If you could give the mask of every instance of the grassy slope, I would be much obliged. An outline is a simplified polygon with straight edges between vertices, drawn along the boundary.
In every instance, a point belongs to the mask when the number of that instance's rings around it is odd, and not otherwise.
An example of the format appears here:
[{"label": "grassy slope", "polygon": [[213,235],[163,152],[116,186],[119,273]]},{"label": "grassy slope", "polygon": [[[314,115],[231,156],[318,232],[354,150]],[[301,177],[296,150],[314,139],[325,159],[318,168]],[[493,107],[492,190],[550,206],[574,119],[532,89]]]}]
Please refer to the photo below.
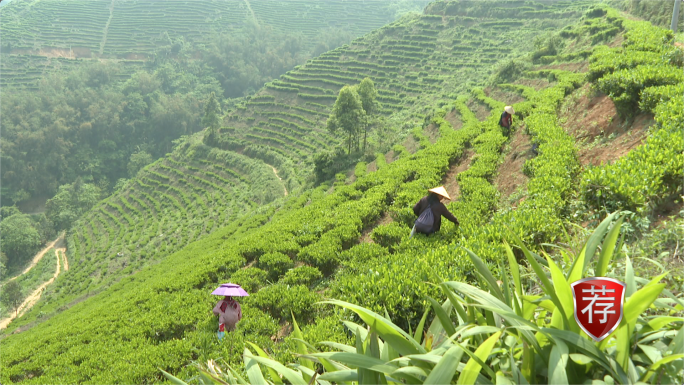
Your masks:
[{"label": "grassy slope", "polygon": [[[158,46],[170,43],[163,35],[167,32],[170,39],[183,38],[187,44],[208,44],[207,37],[211,32],[229,32],[245,25],[253,19],[244,1],[208,1],[191,4],[175,0],[161,2],[149,1],[127,1],[123,2],[101,1],[55,1],[43,2],[26,0],[14,2],[0,11],[0,33],[3,37],[3,48],[11,44],[13,56],[5,55],[2,61],[2,86],[12,85],[32,88],[45,71],[76,66],[85,61],[68,59],[75,56],[80,58],[101,57],[123,60],[124,66],[120,77],[125,78],[143,65],[142,59],[152,58]],[[313,2],[309,0],[283,3],[288,6],[271,7],[262,2],[254,2],[252,8],[258,23],[271,26],[278,30],[299,30],[305,37],[305,44],[313,45],[318,33],[332,27],[342,27],[359,36],[392,21],[395,17],[384,2],[340,1]],[[412,3],[422,7],[428,1],[418,0]]]}]

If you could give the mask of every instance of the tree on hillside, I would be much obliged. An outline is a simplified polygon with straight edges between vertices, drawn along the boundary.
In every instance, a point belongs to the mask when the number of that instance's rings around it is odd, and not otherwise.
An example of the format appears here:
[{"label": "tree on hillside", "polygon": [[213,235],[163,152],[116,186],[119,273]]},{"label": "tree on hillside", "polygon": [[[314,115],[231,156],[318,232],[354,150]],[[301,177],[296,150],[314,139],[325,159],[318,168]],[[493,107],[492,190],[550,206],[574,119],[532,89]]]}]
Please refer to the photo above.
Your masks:
[{"label": "tree on hillside", "polygon": [[357,91],[359,95],[366,118],[366,121],[364,125],[364,140],[363,149],[365,152],[366,148],[367,134],[372,125],[372,117],[377,111],[379,107],[377,100],[378,94],[373,82],[370,78],[366,77],[362,81],[357,87]]},{"label": "tree on hillside", "polygon": [[6,307],[10,309],[18,309],[19,304],[21,304],[22,298],[21,288],[19,284],[16,280],[14,280],[7,283],[2,287],[2,291],[0,294],[0,302]]},{"label": "tree on hillside", "polygon": [[355,87],[351,86],[344,86],[340,91],[327,122],[327,128],[332,134],[341,129],[347,134],[348,148],[348,153],[351,153],[352,142],[356,139],[361,127],[365,124],[366,116],[361,99]]},{"label": "tree on hillside", "polygon": [[39,231],[34,226],[34,224],[29,215],[23,214],[15,214],[3,220],[0,224],[0,234],[2,234],[2,250],[6,253],[8,260],[8,264],[14,265],[22,263],[37,251],[41,243],[41,239]]},{"label": "tree on hillside", "polygon": [[99,188],[92,184],[83,183],[79,178],[72,184],[60,186],[59,191],[55,196],[47,201],[46,206],[46,217],[53,222],[57,231],[69,229],[75,220],[95,205],[101,199],[101,192]]},{"label": "tree on hillside", "polygon": [[220,127],[220,108],[219,104],[216,100],[215,94],[212,92],[205,108],[205,113],[202,119],[202,126],[208,129],[204,136],[203,140],[206,145],[216,145],[218,138],[218,131]]},{"label": "tree on hillside", "polygon": [[127,166],[129,175],[131,178],[135,177],[140,169],[153,162],[153,158],[148,152],[144,151],[140,151],[130,155],[130,160]]}]

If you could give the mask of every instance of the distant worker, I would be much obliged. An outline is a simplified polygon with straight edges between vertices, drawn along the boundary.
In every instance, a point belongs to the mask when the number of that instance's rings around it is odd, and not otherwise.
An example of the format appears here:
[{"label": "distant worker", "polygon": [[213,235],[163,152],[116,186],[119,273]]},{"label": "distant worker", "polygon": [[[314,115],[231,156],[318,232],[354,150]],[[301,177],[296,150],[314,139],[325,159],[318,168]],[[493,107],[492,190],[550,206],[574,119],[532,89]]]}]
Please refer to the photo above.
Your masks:
[{"label": "distant worker", "polygon": [[429,190],[428,195],[420,199],[418,203],[413,208],[414,214],[418,217],[411,232],[410,237],[413,237],[416,233],[431,234],[440,230],[441,226],[441,217],[443,216],[458,226],[459,222],[455,216],[451,214],[442,202],[442,198],[450,200],[451,199],[443,185]]},{"label": "distant worker", "polygon": [[240,304],[231,297],[227,296],[220,300],[214,308],[213,313],[219,316],[219,326],[218,337],[220,341],[223,338],[226,330],[231,331],[235,330],[237,323],[241,320],[242,316]]},{"label": "distant worker", "polygon": [[512,116],[515,112],[512,106],[505,106],[504,111],[500,118],[499,125],[502,127],[503,135],[507,137],[510,135],[510,131],[512,124]]}]

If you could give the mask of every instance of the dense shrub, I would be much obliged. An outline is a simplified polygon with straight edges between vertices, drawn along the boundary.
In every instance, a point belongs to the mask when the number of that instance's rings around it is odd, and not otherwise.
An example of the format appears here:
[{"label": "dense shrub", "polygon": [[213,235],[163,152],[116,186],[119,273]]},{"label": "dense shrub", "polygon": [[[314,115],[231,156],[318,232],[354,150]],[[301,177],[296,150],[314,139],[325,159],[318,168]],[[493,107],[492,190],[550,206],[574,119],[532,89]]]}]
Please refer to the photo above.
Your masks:
[{"label": "dense shrub", "polygon": [[319,300],[319,296],[315,293],[311,292],[307,287],[302,285],[290,286],[281,283],[277,283],[266,287],[262,289],[254,296],[253,303],[261,309],[268,313],[277,320],[284,320],[290,318],[292,313],[298,319],[304,322],[309,320],[314,315],[314,303]]},{"label": "dense shrub", "polygon": [[282,275],[286,273],[288,269],[291,269],[294,265],[293,261],[285,254],[276,252],[265,254],[259,257],[258,267],[266,271],[268,275],[268,279],[274,282],[278,280]]},{"label": "dense shrub", "polygon": [[310,286],[323,277],[320,271],[316,267],[306,266],[301,266],[296,268],[288,270],[280,281],[282,283],[286,285],[293,286],[299,285]]},{"label": "dense shrub", "polygon": [[231,282],[239,285],[245,289],[249,293],[255,293],[261,287],[266,284],[268,273],[261,269],[254,267],[250,267],[243,269],[239,270],[231,276]]}]

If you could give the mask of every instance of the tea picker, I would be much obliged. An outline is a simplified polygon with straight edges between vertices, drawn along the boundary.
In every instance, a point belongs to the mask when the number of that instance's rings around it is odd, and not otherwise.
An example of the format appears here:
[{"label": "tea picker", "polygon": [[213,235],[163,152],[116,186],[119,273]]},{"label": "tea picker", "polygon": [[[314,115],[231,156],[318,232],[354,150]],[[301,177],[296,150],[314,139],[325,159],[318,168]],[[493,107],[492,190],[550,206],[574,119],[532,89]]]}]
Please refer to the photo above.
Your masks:
[{"label": "tea picker", "polygon": [[213,310],[213,313],[219,317],[219,330],[217,335],[220,341],[225,335],[225,330],[231,331],[235,330],[237,323],[241,320],[242,316],[240,304],[232,297],[240,297],[249,296],[249,294],[237,284],[230,283],[220,284],[222,285],[211,293],[212,295],[225,296],[216,305]]},{"label": "tea picker", "polygon": [[411,232],[410,237],[414,237],[415,233],[431,234],[440,230],[441,224],[441,217],[444,217],[458,226],[459,222],[455,216],[448,210],[441,200],[443,199],[452,200],[443,185],[435,188],[428,190],[428,195],[422,198],[413,208],[414,214],[418,217]]}]

